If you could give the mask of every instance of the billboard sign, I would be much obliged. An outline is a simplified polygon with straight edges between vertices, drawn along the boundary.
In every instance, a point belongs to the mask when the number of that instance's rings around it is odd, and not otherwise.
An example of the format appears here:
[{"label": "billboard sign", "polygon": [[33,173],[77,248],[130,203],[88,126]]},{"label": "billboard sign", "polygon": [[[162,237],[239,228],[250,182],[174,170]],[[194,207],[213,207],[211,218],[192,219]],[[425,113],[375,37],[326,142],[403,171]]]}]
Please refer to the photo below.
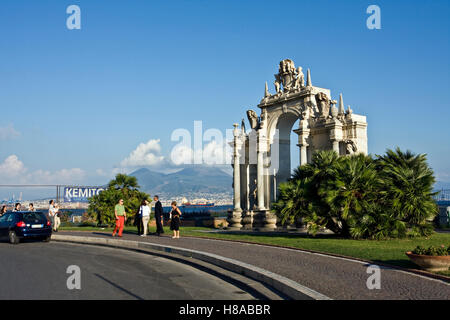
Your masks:
[{"label": "billboard sign", "polygon": [[88,202],[88,199],[95,195],[97,195],[102,191],[106,189],[102,187],[65,187],[64,190],[64,202]]}]

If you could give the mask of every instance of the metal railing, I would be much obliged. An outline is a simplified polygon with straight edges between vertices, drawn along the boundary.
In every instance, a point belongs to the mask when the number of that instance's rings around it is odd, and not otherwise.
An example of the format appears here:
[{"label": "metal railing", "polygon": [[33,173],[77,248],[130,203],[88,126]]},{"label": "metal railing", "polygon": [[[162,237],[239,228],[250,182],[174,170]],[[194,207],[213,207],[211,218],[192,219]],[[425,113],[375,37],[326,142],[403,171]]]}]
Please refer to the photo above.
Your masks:
[{"label": "metal railing", "polygon": [[10,188],[55,188],[55,199],[56,203],[60,203],[64,201],[64,188],[67,187],[75,187],[94,188],[94,186],[84,186],[72,185],[50,184],[0,184],[0,189],[1,187]]}]

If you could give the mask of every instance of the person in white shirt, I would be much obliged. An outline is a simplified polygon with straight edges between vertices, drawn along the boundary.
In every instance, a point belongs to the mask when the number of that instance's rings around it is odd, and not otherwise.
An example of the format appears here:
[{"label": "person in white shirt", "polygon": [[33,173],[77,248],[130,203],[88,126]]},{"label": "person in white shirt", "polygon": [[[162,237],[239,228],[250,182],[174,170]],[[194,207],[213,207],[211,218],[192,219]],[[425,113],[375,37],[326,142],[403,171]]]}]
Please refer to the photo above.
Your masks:
[{"label": "person in white shirt", "polygon": [[141,205],[139,211],[139,215],[141,216],[143,228],[143,234],[140,236],[144,237],[147,235],[148,223],[149,223],[150,215],[151,210],[149,206],[149,202],[146,200],[144,200]]},{"label": "person in white shirt", "polygon": [[58,233],[58,229],[60,225],[60,219],[58,215],[59,208],[58,210],[57,205],[54,204],[54,200],[50,200],[49,205],[49,213],[50,219],[52,223],[53,230]]}]

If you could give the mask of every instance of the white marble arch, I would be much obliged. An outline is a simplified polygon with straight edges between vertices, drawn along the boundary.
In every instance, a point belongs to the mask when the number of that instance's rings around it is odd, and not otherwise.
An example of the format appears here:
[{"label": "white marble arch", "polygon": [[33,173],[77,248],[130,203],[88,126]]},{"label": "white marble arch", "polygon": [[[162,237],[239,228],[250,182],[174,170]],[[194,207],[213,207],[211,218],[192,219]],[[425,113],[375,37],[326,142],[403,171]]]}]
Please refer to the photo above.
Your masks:
[{"label": "white marble arch", "polygon": [[[275,76],[275,94],[270,94],[266,83],[264,95],[258,106],[261,110],[260,115],[251,109],[246,112],[252,130],[248,134],[242,126],[240,131],[236,123],[234,133],[234,164],[238,161],[240,165],[233,167],[235,185],[234,192],[234,201],[235,207],[229,219],[231,227],[248,229],[255,226],[259,229],[275,229],[276,219],[270,211],[271,204],[277,197],[277,188],[280,183],[288,180],[291,175],[290,135],[293,130],[298,136],[296,144],[299,148],[301,166],[311,161],[311,156],[315,151],[331,149],[342,155],[357,153],[367,154],[367,124],[365,116],[354,114],[350,107],[345,111],[342,94],[339,98],[339,108],[335,107],[338,101],[332,100],[330,90],[313,86],[309,69],[305,85],[302,67],[296,68],[292,59],[281,60],[278,72]],[[298,128],[292,127],[299,120]]]}]

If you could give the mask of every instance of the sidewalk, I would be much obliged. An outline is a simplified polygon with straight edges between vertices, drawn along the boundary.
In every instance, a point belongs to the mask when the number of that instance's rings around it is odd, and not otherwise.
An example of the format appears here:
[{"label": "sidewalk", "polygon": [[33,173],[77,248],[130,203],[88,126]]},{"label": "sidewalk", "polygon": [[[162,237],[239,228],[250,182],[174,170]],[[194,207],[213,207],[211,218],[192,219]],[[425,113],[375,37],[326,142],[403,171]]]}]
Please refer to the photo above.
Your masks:
[{"label": "sidewalk", "polygon": [[[333,299],[387,299],[391,300],[402,299],[450,299],[450,284],[437,280],[389,268],[381,267],[381,289],[369,290],[365,284],[371,274],[367,273],[367,263],[324,255],[304,252],[298,250],[279,248],[261,245],[233,242],[218,240],[183,237],[179,239],[173,239],[169,236],[158,237],[151,235],[144,237],[124,233],[123,239],[153,243],[201,251],[215,254],[247,263],[283,276]],[[106,232],[82,232],[62,231],[57,234],[111,238],[111,234]]]}]

